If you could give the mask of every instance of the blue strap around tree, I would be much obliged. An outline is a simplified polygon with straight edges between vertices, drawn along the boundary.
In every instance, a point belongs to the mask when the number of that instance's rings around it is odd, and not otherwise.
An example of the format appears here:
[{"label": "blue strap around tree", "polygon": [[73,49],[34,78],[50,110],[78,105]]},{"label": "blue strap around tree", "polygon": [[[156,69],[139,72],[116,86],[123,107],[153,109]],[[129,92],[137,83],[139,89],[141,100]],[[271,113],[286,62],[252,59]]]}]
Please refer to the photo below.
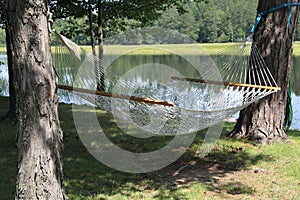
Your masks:
[{"label": "blue strap around tree", "polygon": [[[291,7],[294,6],[300,6],[300,3],[293,2],[287,3],[286,3],[272,8],[262,12],[258,12],[256,20],[251,30],[252,35],[255,31],[262,18],[263,17],[267,15],[267,14],[283,8],[288,8],[288,28],[290,28],[291,20]],[[286,112],[284,120],[284,126],[285,130],[288,130],[290,127],[292,123],[293,114],[292,99],[292,94],[290,82],[289,81],[288,93],[286,109]]]},{"label": "blue strap around tree", "polygon": [[265,11],[261,12],[258,13],[257,16],[256,20],[251,30],[251,33],[255,33],[254,32],[256,28],[260,22],[262,17],[263,17],[269,13],[273,12],[279,9],[286,8],[288,8],[288,28],[290,27],[291,15],[291,6],[300,6],[300,3],[292,2],[288,3],[286,3],[272,8]]}]

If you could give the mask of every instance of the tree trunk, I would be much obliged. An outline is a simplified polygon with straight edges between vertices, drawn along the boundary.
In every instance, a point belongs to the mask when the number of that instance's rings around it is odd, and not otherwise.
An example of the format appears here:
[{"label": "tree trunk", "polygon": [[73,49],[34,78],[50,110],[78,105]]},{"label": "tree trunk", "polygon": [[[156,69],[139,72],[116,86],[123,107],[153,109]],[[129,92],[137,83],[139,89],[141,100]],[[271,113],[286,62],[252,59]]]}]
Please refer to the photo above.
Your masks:
[{"label": "tree trunk", "polygon": [[[293,43],[295,36],[298,13],[298,6],[291,6],[290,12],[288,8],[282,8],[267,14],[260,22],[254,34],[253,38],[266,62],[277,83],[281,87],[281,91],[268,96],[260,101],[254,103],[240,112],[240,116],[234,129],[230,134],[231,137],[245,138],[262,144],[272,143],[276,141],[283,141],[287,140],[287,135],[284,129],[284,120],[286,108],[287,94],[287,90],[290,73],[292,59]],[[270,1],[260,0],[258,6],[258,11],[261,12],[288,2],[285,0],[276,0]],[[290,24],[288,24],[288,17],[290,13],[291,18]],[[291,0],[290,2],[298,2],[298,0]]]},{"label": "tree trunk", "polygon": [[10,0],[8,3],[8,22],[13,54],[13,71],[16,94],[17,105],[16,109],[17,113],[17,124],[18,168],[16,187],[16,199],[50,199],[57,200],[66,198],[62,184],[62,161],[61,157],[62,137],[58,115],[58,98],[56,93],[55,72],[52,62],[50,46],[50,39],[47,24],[47,1],[39,0]]},{"label": "tree trunk", "polygon": [[95,40],[93,26],[93,20],[92,5],[92,0],[89,0],[88,3],[88,10],[89,26],[90,32],[91,42],[92,52],[94,56],[96,55],[95,46]]},{"label": "tree trunk", "polygon": [[14,83],[13,77],[12,60],[12,51],[10,41],[10,35],[6,24],[5,32],[6,30],[6,42],[7,56],[8,66],[9,84],[9,98],[10,102],[9,106],[9,110],[5,117],[6,118],[11,119],[15,119],[16,117],[16,98],[15,91],[13,83]]},{"label": "tree trunk", "polygon": [[103,4],[102,0],[98,0],[98,37],[99,58],[100,62],[99,63],[99,69],[97,73],[95,74],[99,76],[97,77],[96,77],[98,81],[97,84],[97,90],[100,91],[105,91],[105,84],[104,75],[103,70],[104,72],[103,65],[103,56],[104,52],[103,41],[103,26],[102,9]]}]

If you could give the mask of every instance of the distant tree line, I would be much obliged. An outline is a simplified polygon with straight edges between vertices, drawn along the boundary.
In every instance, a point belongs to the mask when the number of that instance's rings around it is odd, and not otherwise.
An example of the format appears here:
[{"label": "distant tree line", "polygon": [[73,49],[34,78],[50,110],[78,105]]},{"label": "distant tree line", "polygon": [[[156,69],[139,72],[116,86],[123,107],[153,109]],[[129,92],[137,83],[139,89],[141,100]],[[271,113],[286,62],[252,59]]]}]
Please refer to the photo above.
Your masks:
[{"label": "distant tree line", "polygon": [[[126,16],[110,18],[104,19],[103,30],[105,39],[117,34],[123,31],[147,26],[156,27],[174,30],[189,36],[199,42],[222,42],[239,41],[243,40],[250,30],[256,14],[257,0],[225,0],[223,1],[213,0],[207,1],[186,1],[183,11],[174,6],[169,8],[165,11],[161,11],[163,15],[157,20],[155,16],[149,15],[144,17],[153,17],[153,20],[146,20],[141,17],[137,16],[132,17],[131,15],[139,15],[133,12]],[[68,37],[77,43],[88,46],[91,42],[89,31],[89,25],[87,9],[87,5],[82,1],[74,1],[73,4],[63,5],[64,4],[57,5],[53,3],[51,4],[55,22],[54,25],[55,29]],[[149,36],[144,39],[144,43],[153,43],[153,37]],[[3,46],[5,39],[5,35],[2,31],[0,34],[0,42]],[[97,25],[96,17],[94,17],[95,33]],[[107,9],[103,12],[113,12],[112,9]],[[113,6],[120,10],[121,8],[116,7],[121,6],[117,4]],[[164,43],[169,43],[173,41],[164,41]],[[110,14],[108,16],[114,16]]]},{"label": "distant tree line", "polygon": [[[104,21],[104,27],[103,25],[105,39],[117,34],[123,31],[147,26],[175,30],[190,37],[199,42],[220,42],[241,41],[248,35],[256,16],[257,0],[225,0],[223,1],[213,0],[207,1],[188,1],[184,6],[185,12],[179,10],[175,7],[171,7],[164,11],[159,19],[148,22],[145,24],[137,18],[124,18],[114,19],[114,26],[110,26],[110,21]],[[90,40],[88,32],[88,16],[83,16],[81,17],[69,17],[57,19],[55,23],[55,28],[75,41],[80,44],[89,44]],[[145,37],[144,42],[149,44],[153,43],[153,37],[150,35]],[[164,43],[170,43],[173,41],[164,41]],[[171,36],[169,40],[173,40]]]},{"label": "distant tree line", "polygon": [[[151,31],[147,34],[143,34],[144,39],[137,39],[137,41],[130,41],[130,44],[134,44],[174,43],[185,42],[186,40],[175,41],[176,31],[188,36],[198,42],[206,43],[223,42],[234,42],[243,41],[248,35],[256,17],[257,0],[209,0],[207,1],[188,1],[183,5],[184,10],[180,10],[174,6],[169,8],[165,11],[161,11],[162,14],[157,20],[155,16],[148,15],[144,17],[153,17],[153,20],[146,20],[138,16],[132,17],[132,12],[127,16],[110,18],[104,19],[103,31],[104,33],[104,38],[110,38],[121,33],[122,31],[136,29],[143,27],[150,27],[167,29],[172,30],[166,38],[170,38],[163,41],[156,41]],[[87,5],[82,1],[77,1],[77,6],[75,3],[68,5],[59,5],[52,4],[55,22],[54,25],[55,29],[75,42],[82,45],[90,45],[91,43],[89,28],[89,20],[87,12]],[[0,46],[5,46],[5,32],[0,29]],[[109,39],[108,43],[118,43],[119,41]],[[95,33],[97,25],[96,17],[95,15],[94,25]],[[115,4],[116,10],[121,5]],[[298,33],[296,40],[300,40]],[[113,12],[111,8],[107,12]],[[119,38],[123,42],[124,42],[124,38]],[[297,31],[300,32],[300,25]]]},{"label": "distant tree line", "polygon": [[170,9],[162,15],[162,17],[154,23],[156,25],[160,27],[177,30],[191,37],[199,42],[220,42],[241,41],[248,35],[256,15],[257,0],[226,0],[222,1],[214,0],[210,0],[208,3],[204,2],[194,3],[196,2],[191,2],[186,5],[186,10],[190,11],[182,15],[181,15],[174,9]]}]

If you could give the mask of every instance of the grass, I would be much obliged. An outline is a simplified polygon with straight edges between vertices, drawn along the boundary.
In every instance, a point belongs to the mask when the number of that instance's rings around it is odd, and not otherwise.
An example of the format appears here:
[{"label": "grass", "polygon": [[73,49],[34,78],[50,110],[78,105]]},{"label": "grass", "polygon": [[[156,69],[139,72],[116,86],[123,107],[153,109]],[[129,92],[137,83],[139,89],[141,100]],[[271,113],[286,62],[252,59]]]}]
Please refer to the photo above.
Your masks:
[{"label": "grass", "polygon": [[[126,53],[131,52],[131,54],[144,55],[160,55],[169,54],[171,50],[171,52],[179,53],[183,53],[187,55],[202,54],[211,54],[213,55],[218,53],[230,46],[234,44],[235,43],[207,43],[203,44],[179,44],[157,45],[109,45],[104,47],[105,49],[105,54],[112,55],[119,55],[123,53]],[[91,52],[91,47],[89,46],[81,46],[81,47],[89,52]],[[5,53],[6,51],[6,47],[0,47],[0,51],[1,53]]]},{"label": "grass", "polygon": [[185,45],[179,44],[157,45],[142,45],[120,46],[105,46],[105,53],[108,54],[120,54],[120,52],[125,53],[131,52],[128,54],[143,55],[162,55],[166,54],[175,53],[182,55],[203,55],[208,54],[213,55],[218,53],[234,44],[235,43],[217,43],[211,44],[213,43],[209,44],[183,44]]},{"label": "grass", "polygon": [[0,53],[6,53],[6,47],[4,47],[0,46]]},{"label": "grass", "polygon": [[[214,55],[219,53],[225,49],[237,43],[203,43],[199,44],[180,44],[158,45],[129,45],[125,46],[117,45],[111,45],[105,46],[105,54],[112,55],[119,55],[125,53],[140,55],[160,55],[169,54],[170,52],[175,53],[182,55],[200,55],[205,54]],[[300,41],[296,41],[294,45],[294,49],[293,54],[295,56],[300,56]],[[90,52],[91,52],[91,46],[83,46],[81,47]],[[4,47],[0,47],[0,52],[5,53],[7,48]]]},{"label": "grass", "polygon": [[[155,45],[129,45],[125,46],[117,45],[109,45],[104,47],[105,54],[110,55],[118,55],[126,53],[126,54],[145,55],[163,55],[172,53],[176,53],[182,55],[215,55],[219,53],[233,45],[235,45],[238,43],[200,43],[198,44],[177,44]],[[294,49],[293,54],[295,56],[300,56],[300,41],[296,41],[294,45]],[[88,51],[92,51],[90,46],[81,46]]]},{"label": "grass", "polygon": [[296,56],[300,56],[300,41],[296,41],[294,44],[293,55]]},{"label": "grass", "polygon": [[[291,143],[280,143],[269,146],[257,146],[244,141],[224,138],[225,134],[232,129],[233,124],[224,124],[223,133],[212,151],[205,157],[201,159],[197,156],[199,147],[203,138],[205,131],[200,131],[189,149],[182,157],[172,164],[158,171],[148,173],[134,174],[116,171],[104,165],[91,156],[82,144],[77,134],[73,120],[71,105],[59,104],[60,123],[64,133],[64,142],[65,148],[63,153],[64,161],[64,184],[70,200],[85,199],[91,200],[98,199],[125,200],[144,199],[148,200],[157,199],[175,200],[212,199],[218,200],[229,199],[297,199],[300,195],[300,157],[300,133],[295,131],[288,132]],[[0,147],[1,151],[0,158],[0,193],[1,199],[13,199],[15,190],[16,162],[15,127],[13,121],[3,120],[0,127]],[[150,138],[145,144],[141,139],[136,139],[121,133],[111,115],[101,110],[97,110],[96,114],[101,120],[101,127],[106,130],[110,139],[124,149],[142,151],[150,151],[164,146],[172,138],[159,136]],[[0,117],[4,116],[8,106],[8,98],[0,97]],[[90,111],[87,105],[85,110]]]},{"label": "grass", "polygon": [[[135,55],[167,55],[171,54],[188,55],[214,55],[219,53],[225,49],[237,43],[208,43],[204,44],[173,44],[151,45],[108,45],[104,46],[104,55],[120,55],[124,54]],[[91,46],[80,46],[88,52],[91,52]],[[54,46],[53,49],[54,51]]]}]

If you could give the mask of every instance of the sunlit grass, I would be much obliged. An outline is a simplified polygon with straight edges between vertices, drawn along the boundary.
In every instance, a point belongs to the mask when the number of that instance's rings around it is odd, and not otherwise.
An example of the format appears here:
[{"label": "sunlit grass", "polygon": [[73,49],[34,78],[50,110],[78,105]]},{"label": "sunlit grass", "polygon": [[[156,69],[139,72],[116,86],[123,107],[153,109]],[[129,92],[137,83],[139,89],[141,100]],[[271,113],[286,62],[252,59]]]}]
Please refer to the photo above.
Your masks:
[{"label": "sunlit grass", "polygon": [[[204,54],[215,55],[232,46],[238,44],[243,44],[239,43],[200,43],[198,44],[178,44],[156,45],[108,45],[104,47],[105,54],[114,54],[118,55],[121,53],[141,55],[162,55],[174,53],[182,53],[188,55],[200,55]],[[298,56],[300,55],[300,41],[295,41],[293,55]],[[86,51],[91,52],[91,46],[82,46]]]},{"label": "sunlit grass", "polygon": [[[188,55],[204,55],[208,54],[211,55],[215,55],[221,52],[225,49],[237,43],[202,43],[200,44],[179,44],[157,45],[128,45],[124,46],[120,45],[109,45],[105,46],[105,54],[112,55],[128,54],[145,55],[164,55],[168,54],[177,53]],[[294,45],[293,56],[300,56],[300,41],[296,41]],[[91,46],[80,46],[88,52],[91,52]],[[6,52],[6,47],[0,47],[0,52]],[[52,47],[53,52],[55,47]]]},{"label": "sunlit grass", "polygon": [[300,41],[296,41],[294,44],[293,55],[296,56],[300,56]]},{"label": "sunlit grass", "polygon": [[[200,43],[198,44],[169,44],[163,45],[165,44],[159,45],[110,45],[104,46],[104,54],[107,55],[133,54],[136,55],[165,55],[169,54],[192,55],[215,55],[220,53],[226,49],[234,45],[241,44],[243,43]],[[300,56],[300,41],[296,41],[294,47],[293,56]],[[87,52],[91,52],[91,46],[82,46]]]},{"label": "sunlit grass", "polygon": [[0,47],[0,53],[5,53],[6,51],[6,47]]},{"label": "sunlit grass", "polygon": [[115,45],[117,46],[111,45],[105,46],[104,49],[105,54],[117,54],[122,53],[140,55],[164,55],[168,54],[191,55],[214,55],[219,53],[225,49],[231,46],[236,43],[216,43],[212,44],[178,44],[156,45],[137,45],[125,46]]},{"label": "sunlit grass", "polygon": [[[104,45],[104,55],[120,55],[124,54],[135,55],[167,55],[171,54],[190,55],[209,55],[207,54],[213,55],[217,54],[236,43],[207,43],[203,44],[173,44],[151,45]],[[88,52],[91,52],[91,46],[80,46]]]}]

